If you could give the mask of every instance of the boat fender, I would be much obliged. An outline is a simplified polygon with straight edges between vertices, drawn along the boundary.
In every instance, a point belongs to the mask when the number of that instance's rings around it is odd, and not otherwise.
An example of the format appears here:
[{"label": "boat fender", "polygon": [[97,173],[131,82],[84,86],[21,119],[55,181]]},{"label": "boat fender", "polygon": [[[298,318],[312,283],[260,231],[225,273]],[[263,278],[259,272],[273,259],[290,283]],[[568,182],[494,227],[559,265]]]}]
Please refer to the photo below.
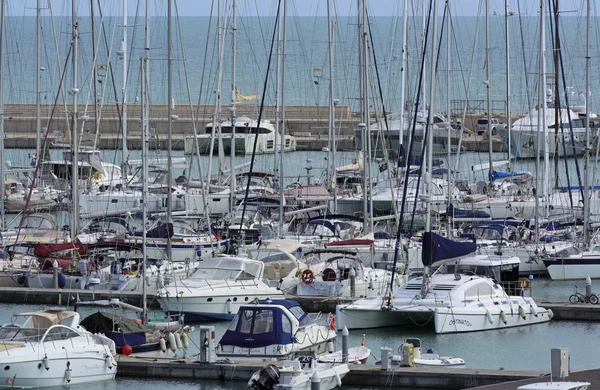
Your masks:
[{"label": "boat fender", "polygon": [[166,342],[164,338],[162,336],[159,341],[160,350],[164,353],[167,351]]},{"label": "boat fender", "polygon": [[232,313],[232,302],[231,298],[228,298],[226,302],[226,309],[229,315],[230,314]]},{"label": "boat fender", "polygon": [[335,375],[335,377],[337,385],[337,386],[341,387],[342,385],[342,381],[338,372],[336,370]]},{"label": "boat fender", "polygon": [[374,283],[372,277],[371,279],[370,277],[369,282],[368,288],[371,290],[375,289],[374,288]]},{"label": "boat fender", "polygon": [[66,285],[66,278],[64,274],[63,273],[59,273],[58,276],[58,285],[61,289],[65,287]]},{"label": "boat fender", "polygon": [[182,346],[181,337],[179,333],[175,333],[175,340],[177,349],[182,349]]},{"label": "boat fender", "polygon": [[491,324],[493,324],[493,317],[490,311],[488,311],[490,310],[486,311],[486,315],[488,320],[490,323]]},{"label": "boat fender", "polygon": [[168,343],[169,347],[172,352],[176,352],[177,350],[176,342],[174,334],[170,332],[168,335]]},{"label": "boat fender", "polygon": [[44,367],[46,371],[48,371],[50,367],[49,361],[49,357],[48,359],[47,355],[46,353],[42,361],[43,363],[43,367]]},{"label": "boat fender", "polygon": [[548,309],[548,315],[549,319],[552,319],[554,315],[553,311],[550,309]]},{"label": "boat fender", "polygon": [[65,372],[65,379],[67,383],[70,383],[72,379],[72,371],[70,367],[67,367],[66,371]]},{"label": "boat fender", "polygon": [[184,349],[188,349],[189,345],[189,337],[187,333],[183,333],[181,337],[181,342]]},{"label": "boat fender", "polygon": [[525,311],[523,307],[519,305],[518,311],[520,316],[524,319],[526,319],[526,315]]},{"label": "boat fender", "polygon": [[531,314],[535,316],[536,317],[538,317],[538,313],[536,307],[534,305],[530,304],[530,310]]},{"label": "boat fender", "polygon": [[164,278],[162,274],[159,273],[158,277],[157,278],[157,287],[160,289],[164,288],[165,286]]},{"label": "boat fender", "polygon": [[502,309],[500,312],[500,318],[502,322],[506,325],[507,323],[506,315],[504,311]]},{"label": "boat fender", "polygon": [[106,354],[105,356],[105,360],[106,366],[109,370],[112,370],[113,366],[112,356],[110,354]]},{"label": "boat fender", "polygon": [[150,275],[145,275],[145,279],[144,277],[147,286],[149,287],[151,286],[151,282]]},{"label": "boat fender", "polygon": [[333,353],[334,351],[334,344],[332,340],[329,340],[327,343],[327,349],[329,353]]}]

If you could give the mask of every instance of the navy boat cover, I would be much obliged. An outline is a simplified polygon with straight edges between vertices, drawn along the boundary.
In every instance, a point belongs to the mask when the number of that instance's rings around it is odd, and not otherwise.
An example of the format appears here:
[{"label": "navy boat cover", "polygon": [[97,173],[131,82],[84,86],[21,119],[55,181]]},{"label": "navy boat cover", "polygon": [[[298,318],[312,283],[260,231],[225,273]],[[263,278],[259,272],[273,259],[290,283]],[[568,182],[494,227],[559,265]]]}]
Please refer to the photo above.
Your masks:
[{"label": "navy boat cover", "polygon": [[430,232],[425,232],[423,236],[422,249],[422,261],[425,266],[428,266],[438,261],[467,255],[476,251],[476,244],[469,242],[458,242],[447,239],[437,234]]}]

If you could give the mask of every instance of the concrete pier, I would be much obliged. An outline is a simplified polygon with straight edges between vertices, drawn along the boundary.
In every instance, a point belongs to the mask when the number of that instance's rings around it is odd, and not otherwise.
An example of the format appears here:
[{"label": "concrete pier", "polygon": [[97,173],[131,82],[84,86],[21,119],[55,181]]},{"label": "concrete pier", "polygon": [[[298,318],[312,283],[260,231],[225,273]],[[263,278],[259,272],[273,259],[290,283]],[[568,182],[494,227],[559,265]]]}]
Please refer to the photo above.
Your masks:
[{"label": "concrete pier", "polygon": [[[342,383],[355,386],[381,388],[386,387],[417,388],[430,389],[435,388],[460,389],[490,385],[521,380],[539,379],[549,374],[545,372],[531,371],[516,371],[481,369],[416,368],[395,366],[389,371],[382,371],[380,366],[366,365],[351,365],[349,373],[343,378]],[[161,378],[178,379],[202,379],[228,381],[240,381],[247,382],[253,373],[268,364],[280,364],[276,362],[264,362],[236,361],[232,364],[203,364],[195,362],[191,359],[180,359],[174,360],[119,357],[117,375],[127,377]]]},{"label": "concrete pier", "polygon": [[[328,144],[328,106],[286,106],[286,125],[289,133],[295,136],[297,141],[297,150],[319,151]],[[98,140],[95,135],[95,112],[79,112],[80,123],[84,130],[81,139],[83,145],[95,145],[102,149],[120,149],[122,136],[120,107],[113,104],[104,106],[100,114],[101,119]],[[6,104],[5,109],[5,148],[34,149],[36,144],[35,104]],[[173,150],[184,150],[184,137],[194,135],[194,127],[197,134],[205,134],[205,126],[212,121],[214,106],[210,105],[195,106],[191,110],[189,105],[176,105],[173,111],[174,117],[172,135]],[[70,138],[69,122],[71,116],[70,107],[42,105],[42,128],[48,128],[47,143],[68,143]],[[335,111],[338,151],[356,150],[354,136],[360,117],[359,113],[354,112],[347,106],[337,106]],[[167,127],[167,105],[152,105],[151,110],[151,135],[150,148],[157,149],[166,147]],[[141,145],[140,104],[128,104],[127,143],[129,149],[139,149]],[[463,144],[467,151],[486,152],[489,148],[487,140],[480,136],[470,134],[465,136]],[[258,117],[258,108],[253,105],[237,105],[237,117],[246,116],[253,119]],[[474,124],[481,114],[476,113],[468,116],[465,122],[465,129],[474,129]],[[262,118],[273,121],[275,117],[275,107],[266,106]],[[493,151],[504,151],[499,138],[495,137],[493,141]],[[225,110],[220,114],[222,118],[229,118],[230,113]],[[375,121],[375,113],[370,115]]]}]

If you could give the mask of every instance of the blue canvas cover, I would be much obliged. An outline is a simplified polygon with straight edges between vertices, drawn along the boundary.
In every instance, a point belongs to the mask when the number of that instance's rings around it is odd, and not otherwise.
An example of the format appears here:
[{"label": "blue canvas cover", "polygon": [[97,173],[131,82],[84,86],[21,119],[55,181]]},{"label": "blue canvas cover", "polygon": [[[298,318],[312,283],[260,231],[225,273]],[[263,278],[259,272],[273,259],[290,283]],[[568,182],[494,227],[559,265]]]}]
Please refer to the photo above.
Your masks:
[{"label": "blue canvas cover", "polygon": [[467,255],[476,251],[476,244],[468,242],[456,242],[445,238],[437,234],[430,232],[425,232],[423,236],[422,249],[422,261],[425,266],[429,266],[435,262],[443,260]]},{"label": "blue canvas cover", "polygon": [[[219,342],[220,345],[229,345],[244,348],[258,348],[278,344],[283,345],[295,343],[297,341],[291,333],[291,323],[288,318],[288,314],[283,310],[282,306],[289,309],[299,305],[294,301],[271,301],[270,304],[252,305],[245,305],[240,308],[232,323]],[[305,312],[302,318],[306,316]]]},{"label": "blue canvas cover", "polygon": [[447,210],[447,214],[450,215],[454,218],[475,219],[490,218],[491,216],[483,211],[473,210],[467,210],[454,207],[453,204],[449,204]]},{"label": "blue canvas cover", "polygon": [[493,171],[491,174],[491,180],[503,179],[516,177],[523,176],[529,174],[526,172],[509,172]]}]

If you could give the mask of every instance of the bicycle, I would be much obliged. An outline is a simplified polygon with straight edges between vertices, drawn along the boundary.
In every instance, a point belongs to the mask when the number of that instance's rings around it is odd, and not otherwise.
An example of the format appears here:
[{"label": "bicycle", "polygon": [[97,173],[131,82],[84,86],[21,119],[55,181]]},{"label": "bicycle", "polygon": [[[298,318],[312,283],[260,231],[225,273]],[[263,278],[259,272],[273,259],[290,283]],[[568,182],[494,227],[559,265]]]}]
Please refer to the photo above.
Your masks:
[{"label": "bicycle", "polygon": [[569,298],[569,302],[573,304],[580,303],[585,303],[598,304],[599,300],[600,300],[598,296],[595,294],[591,293],[589,297],[577,291],[577,286],[575,285],[574,291],[575,291]]}]

